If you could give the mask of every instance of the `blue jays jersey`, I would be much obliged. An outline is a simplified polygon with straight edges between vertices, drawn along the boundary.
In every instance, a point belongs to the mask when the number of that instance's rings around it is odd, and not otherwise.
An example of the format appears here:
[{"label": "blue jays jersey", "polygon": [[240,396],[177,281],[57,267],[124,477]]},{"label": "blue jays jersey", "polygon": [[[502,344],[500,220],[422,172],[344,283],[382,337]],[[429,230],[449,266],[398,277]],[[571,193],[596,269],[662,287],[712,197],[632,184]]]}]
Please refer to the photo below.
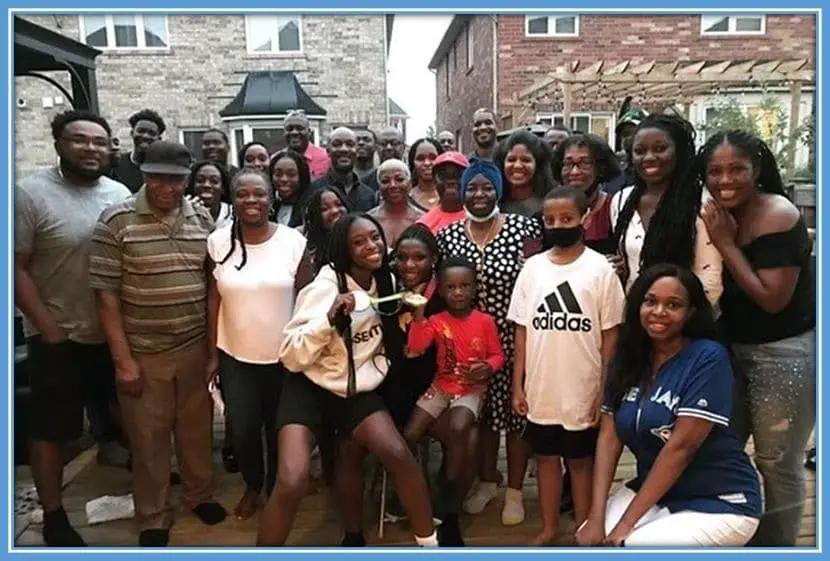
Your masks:
[{"label": "blue jays jersey", "polygon": [[[663,446],[668,442],[678,417],[689,416],[712,422],[714,426],[680,477],[658,503],[672,512],[687,510],[708,513],[727,513],[758,517],[762,509],[758,475],[729,425],[733,393],[734,376],[727,350],[720,344],[711,340],[702,339],[693,341],[660,368],[651,387],[641,400],[641,388],[633,387],[625,394],[618,410],[613,412],[617,434],[636,458],[637,476],[626,485],[636,492],[645,480]],[[611,414],[611,406],[607,395],[603,411]]]}]

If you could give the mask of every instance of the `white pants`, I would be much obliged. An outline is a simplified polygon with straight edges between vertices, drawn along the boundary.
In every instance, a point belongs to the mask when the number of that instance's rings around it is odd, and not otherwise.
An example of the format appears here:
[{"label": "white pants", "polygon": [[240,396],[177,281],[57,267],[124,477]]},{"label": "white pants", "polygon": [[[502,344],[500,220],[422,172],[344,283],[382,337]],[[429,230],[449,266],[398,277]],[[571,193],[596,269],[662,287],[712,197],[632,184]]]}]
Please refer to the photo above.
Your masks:
[{"label": "white pants", "polygon": [[[655,506],[645,513],[635,525],[635,529],[625,541],[625,546],[656,546],[741,547],[747,544],[754,534],[759,524],[759,520],[751,517],[733,514],[716,514],[691,511],[670,512],[667,508]],[[636,495],[633,491],[624,486],[608,499],[606,510],[605,530],[607,535],[613,530]]]}]

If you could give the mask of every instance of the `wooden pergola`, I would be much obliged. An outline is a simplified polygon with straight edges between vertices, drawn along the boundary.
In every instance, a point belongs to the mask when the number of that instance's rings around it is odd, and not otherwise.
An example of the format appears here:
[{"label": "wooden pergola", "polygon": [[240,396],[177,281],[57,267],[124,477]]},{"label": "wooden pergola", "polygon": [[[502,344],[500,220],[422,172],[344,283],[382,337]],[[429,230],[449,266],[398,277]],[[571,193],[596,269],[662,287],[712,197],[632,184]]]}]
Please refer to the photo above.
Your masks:
[{"label": "wooden pergola", "polygon": [[639,61],[631,60],[615,63],[599,61],[586,65],[576,61],[559,68],[518,93],[514,101],[514,123],[525,123],[539,109],[560,108],[567,124],[575,105],[584,110],[590,105],[616,106],[626,96],[631,95],[635,106],[672,107],[682,104],[687,108],[699,96],[716,94],[729,89],[788,88],[790,92],[790,133],[794,134],[800,122],[799,110],[802,90],[805,86],[815,86],[815,64],[807,59],[792,60],[743,60]]}]

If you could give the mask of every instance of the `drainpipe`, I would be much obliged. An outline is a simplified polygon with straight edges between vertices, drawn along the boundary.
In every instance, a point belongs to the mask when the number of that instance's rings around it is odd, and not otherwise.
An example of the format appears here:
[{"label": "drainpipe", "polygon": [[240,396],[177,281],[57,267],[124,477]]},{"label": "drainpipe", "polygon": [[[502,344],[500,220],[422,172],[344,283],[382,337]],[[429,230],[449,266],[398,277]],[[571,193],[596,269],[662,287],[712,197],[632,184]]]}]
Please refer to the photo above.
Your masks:
[{"label": "drainpipe", "polygon": [[[389,37],[386,47],[383,60],[384,66],[384,73],[385,81],[384,79],[385,109],[385,121],[384,126],[390,126],[390,106],[388,86],[388,75],[389,71],[388,66],[388,58],[391,47],[391,37]],[[383,38],[386,43],[388,35],[387,32],[387,23],[386,14],[382,16],[383,26]]]},{"label": "drainpipe", "polygon": [[492,57],[492,77],[493,89],[492,94],[493,96],[492,109],[494,113],[494,117],[498,117],[498,45],[498,16],[490,16],[492,21],[492,34],[493,38]]}]

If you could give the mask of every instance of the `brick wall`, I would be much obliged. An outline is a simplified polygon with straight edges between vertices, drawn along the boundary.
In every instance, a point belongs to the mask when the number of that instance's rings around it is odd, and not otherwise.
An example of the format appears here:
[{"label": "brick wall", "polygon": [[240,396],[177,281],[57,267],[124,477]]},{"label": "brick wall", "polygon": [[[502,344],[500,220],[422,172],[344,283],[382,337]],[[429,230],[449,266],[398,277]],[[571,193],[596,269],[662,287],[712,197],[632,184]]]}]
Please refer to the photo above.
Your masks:
[{"label": "brick wall", "polygon": [[498,72],[499,112],[503,114],[516,106],[514,96],[556,68],[577,60],[583,68],[601,59],[610,64],[630,59],[671,61],[676,60],[726,60],[815,59],[815,15],[766,15],[766,34],[759,36],[701,37],[701,15],[581,15],[579,23],[579,36],[573,38],[525,37],[525,17],[521,15],[505,15],[499,17],[498,36]]},{"label": "brick wall", "polygon": [[[226,128],[217,114],[238,92],[247,72],[258,70],[294,70],[303,88],[328,112],[328,122],[349,123],[366,123],[379,128],[387,123],[387,98],[385,65],[386,41],[383,15],[339,16],[302,16],[303,55],[248,55],[246,49],[245,20],[243,15],[170,15],[168,21],[170,50],[165,52],[106,51],[97,58],[97,81],[102,115],[109,120],[124,149],[130,149],[128,118],[132,112],[147,107],[158,110],[168,124],[167,138],[178,139],[179,128],[202,128],[214,125]],[[53,86],[31,77],[16,77],[14,95],[27,101],[27,107],[15,109],[15,165],[17,173],[25,173],[40,166],[54,164],[55,157],[48,123],[55,114],[69,108],[68,104],[47,109],[42,106],[42,98],[62,95]],[[79,18],[74,15],[26,16],[29,21],[79,40]],[[70,90],[68,75],[57,72],[54,76]]]},{"label": "brick wall", "polygon": [[[466,68],[465,53],[466,34],[463,30],[457,38],[454,46],[456,61],[453,69],[453,53],[451,48],[448,58],[439,66],[436,78],[437,112],[437,131],[448,130],[452,132],[461,131],[461,147],[468,152],[473,147],[470,126],[473,112],[480,107],[493,107],[493,45],[492,16],[486,15],[473,16],[470,22],[470,31],[473,35],[473,57],[471,69]],[[447,60],[451,73],[450,95],[447,96],[446,82]]]}]

